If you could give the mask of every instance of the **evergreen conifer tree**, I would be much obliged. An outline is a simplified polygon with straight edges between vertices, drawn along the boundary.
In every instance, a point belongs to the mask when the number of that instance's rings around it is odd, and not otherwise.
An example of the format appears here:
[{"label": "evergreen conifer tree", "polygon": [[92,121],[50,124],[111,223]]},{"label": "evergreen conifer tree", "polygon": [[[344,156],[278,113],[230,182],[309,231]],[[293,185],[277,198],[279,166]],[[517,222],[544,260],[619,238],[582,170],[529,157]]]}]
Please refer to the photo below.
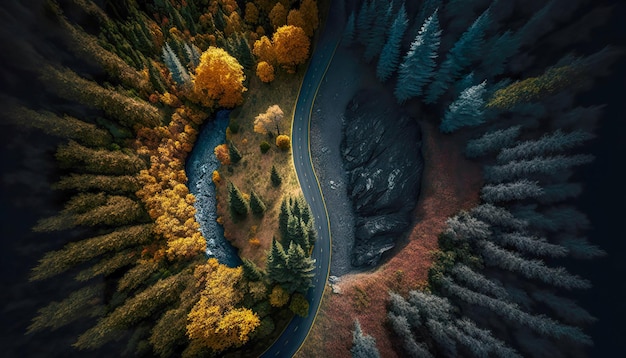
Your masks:
[{"label": "evergreen conifer tree", "polygon": [[246,278],[251,281],[260,281],[264,278],[264,274],[255,263],[249,260],[244,258],[242,262],[244,263],[242,265],[243,269],[243,273]]},{"label": "evergreen conifer tree", "polygon": [[291,216],[291,212],[286,198],[284,198],[281,204],[279,215],[278,219],[279,223],[278,225],[281,238],[286,238],[288,231],[288,226]]},{"label": "evergreen conifer tree", "polygon": [[386,80],[396,71],[400,57],[400,49],[404,35],[408,26],[408,21],[404,3],[400,9],[391,27],[387,40],[382,49],[377,67],[377,77],[382,81]]},{"label": "evergreen conifer tree", "polygon": [[229,201],[231,213],[238,216],[246,216],[248,212],[248,207],[243,195],[237,187],[230,181],[228,185],[229,197]]},{"label": "evergreen conifer tree", "polygon": [[365,0],[362,4],[357,16],[356,23],[356,35],[359,43],[363,44],[363,45],[367,44],[370,33],[370,29],[374,21],[376,14],[375,10],[376,8],[376,0]]},{"label": "evergreen conifer tree", "polygon": [[484,33],[491,23],[489,9],[479,16],[470,27],[464,32],[459,40],[454,45],[447,55],[445,60],[438,70],[434,80],[429,87],[425,103],[434,104],[448,88],[453,81],[458,78],[462,71],[474,61],[480,57],[484,44]]},{"label": "evergreen conifer tree", "polygon": [[275,166],[273,165],[271,170],[271,174],[270,178],[273,186],[276,187],[280,186],[282,182],[282,179],[277,170]]},{"label": "evergreen conifer tree", "polygon": [[230,161],[234,164],[239,162],[242,158],[242,154],[234,144],[232,141],[229,141],[228,145]]},{"label": "evergreen conifer tree", "polygon": [[162,57],[164,62],[169,70],[173,80],[180,86],[186,86],[191,84],[191,78],[186,69],[182,65],[179,59],[172,49],[169,43],[166,43],[162,50]]},{"label": "evergreen conifer tree", "polygon": [[354,41],[355,37],[355,17],[354,12],[355,11],[351,12],[348,18],[342,37],[342,44],[346,47],[348,47],[352,45]]},{"label": "evergreen conifer tree", "polygon": [[439,129],[445,133],[449,133],[466,126],[476,126],[484,122],[484,112],[483,108],[485,103],[484,98],[486,82],[482,82],[481,84],[468,88],[461,93],[458,99],[451,104],[445,114]]},{"label": "evergreen conifer tree", "polygon": [[358,320],[355,320],[355,329],[353,332],[353,338],[352,347],[350,351],[353,358],[379,358],[380,355],[376,346],[376,342],[374,338],[370,336],[363,333],[360,324]]},{"label": "evergreen conifer tree", "polygon": [[421,95],[423,87],[431,80],[436,65],[435,61],[440,43],[441,30],[440,30],[437,12],[436,10],[424,23],[420,31],[411,45],[410,49],[404,58],[403,62],[400,66],[398,80],[395,91],[396,99],[401,103],[413,97]]},{"label": "evergreen conifer tree", "polygon": [[267,258],[266,266],[268,277],[271,281],[281,284],[288,282],[292,279],[291,274],[287,268],[287,260],[288,258],[281,243],[274,238],[272,244],[270,251]]},{"label": "evergreen conifer tree", "polygon": [[264,203],[254,190],[252,190],[250,196],[250,208],[253,213],[257,215],[263,215],[266,209],[266,207]]},{"label": "evergreen conifer tree", "polygon": [[313,286],[312,283],[312,279],[314,276],[315,264],[315,260],[309,257],[298,244],[291,242],[287,254],[287,267],[290,277],[289,283],[282,286],[289,292],[298,292],[305,294],[308,289]]},{"label": "evergreen conifer tree", "polygon": [[519,126],[513,126],[506,129],[493,131],[485,133],[482,137],[468,141],[465,152],[467,157],[473,158],[485,155],[492,152],[496,152],[515,143],[515,141],[519,135],[522,127],[518,125]]},{"label": "evergreen conifer tree", "polygon": [[[389,29],[389,23],[391,20],[393,12],[393,2],[387,3],[383,1],[376,1],[375,10],[377,15],[374,20],[370,29],[369,37],[365,47],[364,56],[365,61],[369,63],[376,57],[380,55],[382,49],[385,44],[385,40]],[[406,21],[406,11],[404,15]]]}]

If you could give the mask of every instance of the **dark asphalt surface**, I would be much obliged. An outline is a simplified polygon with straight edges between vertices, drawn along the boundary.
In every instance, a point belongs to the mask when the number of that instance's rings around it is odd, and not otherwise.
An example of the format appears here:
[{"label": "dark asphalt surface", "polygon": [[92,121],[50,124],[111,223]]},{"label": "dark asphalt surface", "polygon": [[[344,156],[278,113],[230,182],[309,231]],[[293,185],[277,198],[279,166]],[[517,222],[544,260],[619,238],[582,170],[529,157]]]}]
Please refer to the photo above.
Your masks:
[{"label": "dark asphalt surface", "polygon": [[344,21],[342,1],[331,1],[331,7],[324,31],[317,44],[306,72],[296,105],[292,127],[292,152],[296,173],[305,198],[311,209],[314,218],[318,236],[312,255],[316,261],[315,276],[313,280],[314,287],[310,288],[306,295],[310,305],[309,314],[306,318],[295,316],[271,347],[263,353],[262,357],[293,357],[304,342],[312,326],[319,308],[330,270],[331,250],[331,240],[328,216],[318,180],[314,172],[310,149],[310,127],[311,113],[317,92],[340,40]]}]

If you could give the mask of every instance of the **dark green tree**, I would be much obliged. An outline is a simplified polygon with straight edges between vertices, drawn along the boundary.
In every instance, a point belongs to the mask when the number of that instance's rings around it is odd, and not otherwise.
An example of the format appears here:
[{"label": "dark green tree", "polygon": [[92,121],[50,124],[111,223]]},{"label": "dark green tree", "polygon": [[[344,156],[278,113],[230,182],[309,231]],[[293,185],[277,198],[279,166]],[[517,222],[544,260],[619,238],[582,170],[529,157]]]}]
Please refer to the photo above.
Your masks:
[{"label": "dark green tree", "polygon": [[282,179],[277,170],[274,165],[273,167],[272,165],[271,174],[271,181],[273,185],[273,186],[277,187],[281,185],[282,181]]},{"label": "dark green tree", "polygon": [[266,266],[268,278],[273,282],[277,283],[282,284],[286,283],[290,281],[291,277],[290,273],[288,272],[287,263],[288,258],[281,243],[274,238],[272,244],[270,251],[267,258]]},{"label": "dark green tree", "polygon": [[243,273],[246,278],[251,281],[261,281],[264,277],[265,275],[263,271],[252,261],[244,258],[243,261],[242,267],[243,269]]},{"label": "dark green tree", "polygon": [[314,276],[315,260],[310,258],[298,244],[291,242],[287,253],[287,269],[291,280],[282,286],[289,292],[299,292],[304,294],[312,286],[312,280]]},{"label": "dark green tree", "polygon": [[242,158],[242,154],[234,144],[232,141],[229,141],[228,146],[230,159],[232,164],[238,163]]},{"label": "dark green tree", "polygon": [[266,209],[266,206],[259,196],[258,196],[254,190],[252,190],[250,196],[250,208],[253,213],[260,216],[263,215]]},{"label": "dark green tree", "polygon": [[231,213],[232,214],[240,216],[246,216],[248,212],[248,207],[243,195],[237,187],[230,181],[228,185],[229,197],[229,201]]},{"label": "dark green tree", "polygon": [[284,198],[281,204],[279,216],[279,230],[281,237],[281,238],[285,238],[287,235],[287,231],[289,222],[291,215],[291,211],[289,207],[288,200]]}]

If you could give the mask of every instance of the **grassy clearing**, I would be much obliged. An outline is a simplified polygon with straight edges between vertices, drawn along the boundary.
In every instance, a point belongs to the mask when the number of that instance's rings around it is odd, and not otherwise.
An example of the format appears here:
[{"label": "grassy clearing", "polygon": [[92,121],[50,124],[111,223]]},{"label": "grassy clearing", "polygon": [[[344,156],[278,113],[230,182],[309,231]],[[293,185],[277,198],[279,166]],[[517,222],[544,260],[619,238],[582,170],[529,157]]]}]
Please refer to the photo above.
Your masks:
[{"label": "grassy clearing", "polygon": [[[231,140],[244,156],[239,163],[220,167],[221,183],[217,185],[218,212],[225,230],[225,236],[239,251],[240,257],[250,259],[261,267],[265,266],[266,251],[270,248],[272,238],[276,235],[278,224],[277,219],[283,195],[300,195],[301,191],[297,180],[290,150],[282,151],[275,146],[275,138],[253,132],[254,118],[259,114],[265,112],[270,105],[278,104],[284,112],[284,117],[280,124],[280,132],[291,137],[291,126],[294,107],[305,72],[304,66],[295,74],[288,74],[281,70],[277,71],[275,82],[268,84],[261,82],[256,75],[249,75],[249,83],[243,105],[231,113],[230,121],[239,125],[238,133],[229,135]],[[233,182],[244,194],[249,195],[252,189],[260,196],[267,208],[263,217],[257,217],[250,213],[244,220],[233,220],[229,212],[227,182]],[[270,175],[273,164],[282,178],[282,184],[278,187],[271,186]],[[260,145],[264,140],[271,144],[270,150],[265,154],[261,154]]]}]

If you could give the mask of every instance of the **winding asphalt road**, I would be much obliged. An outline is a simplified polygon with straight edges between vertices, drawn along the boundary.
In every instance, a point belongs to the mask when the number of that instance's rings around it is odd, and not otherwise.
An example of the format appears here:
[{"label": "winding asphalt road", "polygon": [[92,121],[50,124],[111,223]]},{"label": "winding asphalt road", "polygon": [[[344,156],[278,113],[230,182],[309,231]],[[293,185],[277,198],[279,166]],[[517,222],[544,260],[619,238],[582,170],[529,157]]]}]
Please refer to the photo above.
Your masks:
[{"label": "winding asphalt road", "polygon": [[341,37],[344,19],[342,5],[342,1],[331,1],[331,6],[325,28],[316,46],[303,81],[295,107],[292,125],[292,155],[297,176],[305,198],[311,209],[314,218],[318,236],[312,255],[316,262],[313,281],[314,287],[310,288],[306,296],[310,304],[309,315],[305,318],[298,316],[294,317],[271,347],[263,353],[262,357],[272,358],[277,357],[291,357],[295,355],[304,342],[315,320],[322,298],[330,270],[331,250],[330,226],[326,207],[319,182],[313,168],[310,147],[310,124],[313,105],[319,88],[333,57]]}]

